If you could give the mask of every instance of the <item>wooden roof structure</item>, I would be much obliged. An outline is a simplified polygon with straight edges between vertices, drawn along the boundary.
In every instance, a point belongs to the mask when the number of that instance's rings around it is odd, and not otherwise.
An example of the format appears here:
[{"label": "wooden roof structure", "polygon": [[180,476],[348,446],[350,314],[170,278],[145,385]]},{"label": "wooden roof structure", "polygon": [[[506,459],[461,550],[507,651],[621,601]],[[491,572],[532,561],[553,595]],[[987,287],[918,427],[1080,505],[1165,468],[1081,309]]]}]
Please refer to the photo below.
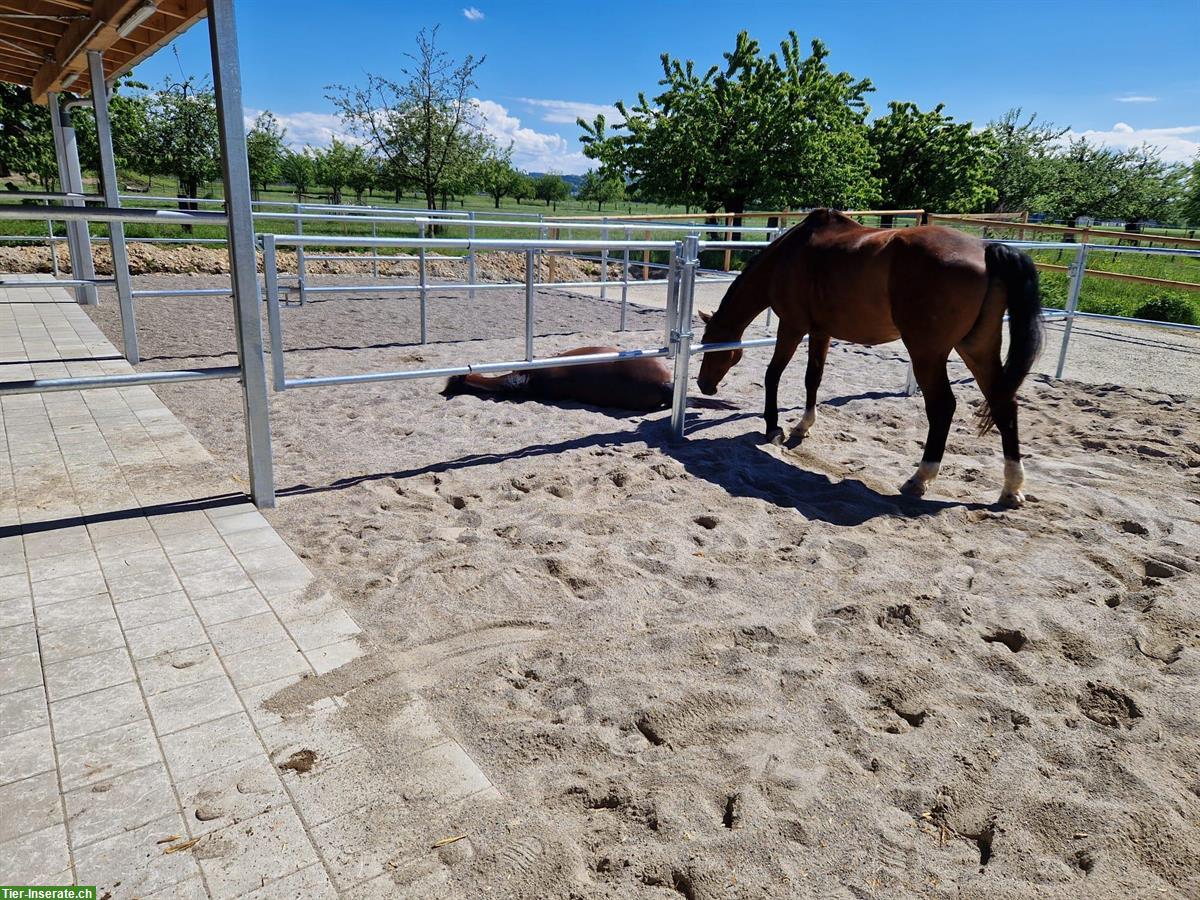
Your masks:
[{"label": "wooden roof structure", "polygon": [[29,87],[35,102],[44,103],[49,93],[67,91],[83,95],[91,90],[86,51],[102,51],[105,77],[108,82],[125,73],[206,16],[206,0],[0,0],[0,80]]}]

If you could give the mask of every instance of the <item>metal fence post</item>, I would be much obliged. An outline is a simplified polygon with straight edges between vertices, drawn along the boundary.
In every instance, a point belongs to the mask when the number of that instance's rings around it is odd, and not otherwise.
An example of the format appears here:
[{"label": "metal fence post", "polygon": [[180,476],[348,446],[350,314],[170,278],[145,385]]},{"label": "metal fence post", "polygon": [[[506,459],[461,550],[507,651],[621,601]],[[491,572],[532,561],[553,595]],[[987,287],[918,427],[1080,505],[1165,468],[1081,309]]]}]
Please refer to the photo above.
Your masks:
[{"label": "metal fence post", "polygon": [[[422,245],[418,250],[420,322],[420,344],[426,344],[428,337],[428,298],[427,285],[426,248]],[[419,226],[419,237],[423,240],[426,236],[426,225],[422,222]]]},{"label": "metal fence post", "polygon": [[273,379],[273,387],[276,392],[285,390],[285,377],[279,304],[278,279],[275,235],[271,233],[262,234],[264,284],[266,296]]},{"label": "metal fence post", "polygon": [[[606,299],[606,295],[608,272],[608,251],[607,246],[603,246],[601,253],[600,280],[600,300]],[[609,231],[607,227],[608,217],[601,219],[605,226],[601,230],[601,240],[605,242],[609,241]]]},{"label": "metal fence post", "polygon": [[58,278],[60,274],[57,256],[57,247],[55,238],[53,220],[47,222],[48,232],[48,241],[50,249],[52,272],[54,278]]},{"label": "metal fence post", "polygon": [[525,355],[527,361],[533,359],[534,307],[534,283],[535,251],[527,249],[526,254],[525,289]]},{"label": "metal fence post", "polygon": [[476,234],[475,219],[476,215],[474,211],[470,211],[468,217],[468,238],[472,243],[468,249],[467,266],[468,283],[470,287],[468,291],[468,300],[475,300],[475,292],[474,287],[476,280],[476,251],[473,244]]},{"label": "metal fence post", "polygon": [[675,346],[673,338],[673,334],[676,329],[677,321],[680,262],[682,254],[682,243],[677,241],[670,254],[667,278],[666,317],[664,340],[669,350],[668,358],[673,358],[675,354]]},{"label": "metal fence post", "polygon": [[[628,301],[630,252],[627,246],[623,252],[623,272],[621,298],[620,321],[619,331],[623,332],[627,330]],[[627,243],[630,238],[630,231],[627,226],[624,230],[624,238]]]},{"label": "metal fence post", "polygon": [[[100,160],[101,178],[106,207],[120,208],[119,190],[113,145],[102,52],[98,51],[87,51]],[[111,256],[120,316],[123,349],[126,360],[133,366],[140,362],[131,279],[123,222],[109,222]]]},{"label": "metal fence post", "polygon": [[[379,247],[373,245],[371,249],[372,263],[372,274],[375,279],[379,277],[378,263],[379,253]],[[372,238],[377,240],[377,223],[372,221]]]},{"label": "metal fence post", "polygon": [[683,254],[680,263],[680,280],[676,328],[672,331],[672,342],[675,347],[671,425],[671,436],[673,440],[679,441],[684,439],[691,350],[695,276],[699,264],[698,251],[698,236],[692,234],[683,241]]},{"label": "metal fence post", "polygon": [[1056,369],[1056,379],[1062,379],[1064,372],[1069,343],[1085,273],[1088,248],[1087,243],[1081,243],[1070,271],[1070,277],[1063,336]]},{"label": "metal fence post", "polygon": [[299,301],[302,306],[306,303],[306,265],[303,245],[296,245],[296,257],[298,288]]},{"label": "metal fence post", "polygon": [[[84,193],[74,129],[71,125],[70,113],[60,105],[58,93],[50,93],[48,100],[61,186],[64,193]],[[86,221],[73,220],[67,222],[68,245],[73,278],[79,280],[95,279],[95,273],[91,250],[89,226]],[[97,301],[96,286],[90,284],[75,286],[76,302],[87,305],[94,305]],[[64,200],[64,206],[86,206],[85,200],[70,198]]]},{"label": "metal fence post", "polygon": [[214,89],[217,105],[226,212],[228,218],[227,233],[243,400],[251,498],[257,507],[274,507],[275,501],[268,398],[262,335],[253,220],[237,38],[232,0],[207,0],[208,19]]}]

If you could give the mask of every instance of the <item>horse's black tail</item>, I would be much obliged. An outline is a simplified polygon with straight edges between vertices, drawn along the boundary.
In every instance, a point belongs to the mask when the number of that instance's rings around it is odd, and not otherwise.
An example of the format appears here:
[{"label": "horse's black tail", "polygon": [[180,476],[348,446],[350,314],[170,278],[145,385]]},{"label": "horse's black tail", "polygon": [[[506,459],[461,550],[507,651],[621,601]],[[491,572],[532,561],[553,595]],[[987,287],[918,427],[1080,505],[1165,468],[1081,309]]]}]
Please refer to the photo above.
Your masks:
[{"label": "horse's black tail", "polygon": [[[1031,258],[1023,252],[1001,244],[988,244],[985,250],[986,270],[990,280],[1000,281],[1006,289],[1010,344],[994,394],[994,401],[1011,400],[1029,373],[1041,350],[1043,342],[1043,326],[1037,270]],[[980,411],[980,433],[987,432],[994,423],[989,404]]]}]

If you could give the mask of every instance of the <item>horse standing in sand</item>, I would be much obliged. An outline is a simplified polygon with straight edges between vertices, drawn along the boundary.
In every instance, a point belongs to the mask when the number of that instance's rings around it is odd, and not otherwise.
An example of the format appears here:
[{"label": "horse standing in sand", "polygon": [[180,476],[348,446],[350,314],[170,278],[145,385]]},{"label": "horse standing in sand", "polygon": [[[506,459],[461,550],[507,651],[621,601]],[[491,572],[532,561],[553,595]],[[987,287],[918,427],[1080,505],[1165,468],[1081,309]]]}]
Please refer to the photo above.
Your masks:
[{"label": "horse standing in sand", "polygon": [[[463,393],[494,395],[499,399],[528,398],[552,401],[575,401],[595,406],[640,411],[654,411],[670,405],[672,394],[672,373],[660,359],[651,357],[624,359],[585,365],[559,366],[515,372],[498,376],[472,374],[450,377],[442,393],[447,397]],[[616,352],[618,347],[590,346],[573,349],[557,355],[564,357]]]},{"label": "horse standing in sand", "polygon": [[[840,212],[820,208],[756,256],[731,285],[715,314],[706,318],[705,344],[739,340],[748,325],[770,306],[779,318],[777,343],[765,377],[767,438],[781,444],[777,395],[779,379],[806,333],[810,337],[806,382],[807,396],[804,416],[789,438],[801,441],[815,421],[816,398],[831,338],[868,345],[901,339],[910,353],[915,376],[923,394],[929,426],[921,464],[900,490],[909,496],[922,496],[939,471],[956,402],[945,368],[951,350],[956,350],[975,377],[986,403],[978,415],[981,434],[998,426],[1005,460],[1001,505],[1021,506],[1024,473],[1019,449],[1016,394],[1041,349],[1042,327],[1037,272],[1029,256],[1003,245],[988,243],[948,228],[924,226],[897,230],[865,227]],[[701,391],[711,395],[742,354],[742,350],[706,353],[697,379]],[[1002,323],[1007,310],[1011,343],[1006,360],[1001,360]]]}]

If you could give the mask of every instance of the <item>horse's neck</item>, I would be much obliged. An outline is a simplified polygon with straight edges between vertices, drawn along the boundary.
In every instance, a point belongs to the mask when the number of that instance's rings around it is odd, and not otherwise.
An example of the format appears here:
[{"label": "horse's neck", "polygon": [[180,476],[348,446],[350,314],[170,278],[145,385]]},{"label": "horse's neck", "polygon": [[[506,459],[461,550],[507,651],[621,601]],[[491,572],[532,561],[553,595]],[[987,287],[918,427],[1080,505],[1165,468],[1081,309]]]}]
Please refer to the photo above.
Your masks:
[{"label": "horse's neck", "polygon": [[770,304],[769,293],[760,278],[740,288],[735,297],[730,298],[734,302],[726,308],[724,302],[716,315],[724,320],[720,323],[736,334],[735,340],[739,339],[752,322],[767,309]]}]

